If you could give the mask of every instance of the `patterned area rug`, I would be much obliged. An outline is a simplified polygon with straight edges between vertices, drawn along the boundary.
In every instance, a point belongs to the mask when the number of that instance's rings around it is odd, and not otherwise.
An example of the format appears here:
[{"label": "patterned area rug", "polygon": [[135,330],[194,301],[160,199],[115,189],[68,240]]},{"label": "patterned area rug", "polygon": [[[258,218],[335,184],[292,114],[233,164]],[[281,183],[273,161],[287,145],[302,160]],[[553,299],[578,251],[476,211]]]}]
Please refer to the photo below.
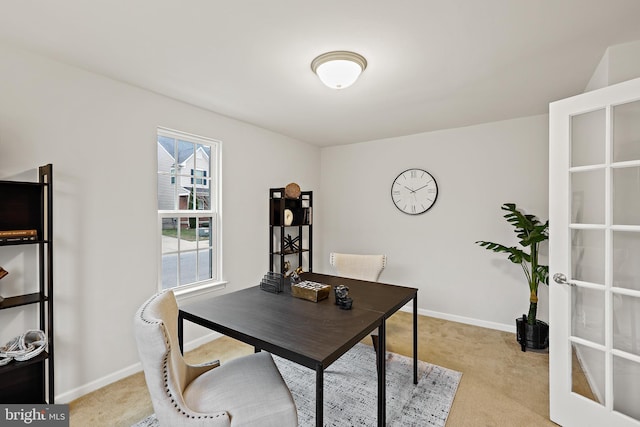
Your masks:
[{"label": "patterned area rug", "polygon": [[[413,384],[413,362],[411,358],[388,352],[386,362],[387,426],[445,426],[446,422],[462,373],[420,361],[418,365],[418,385]],[[329,367],[324,373],[324,426],[377,426],[377,375],[375,367],[375,354],[372,347],[359,343]],[[315,426],[315,371],[278,357],[274,356],[277,365],[291,391],[298,409],[300,427]],[[158,427],[157,421],[152,415],[132,427]]]}]

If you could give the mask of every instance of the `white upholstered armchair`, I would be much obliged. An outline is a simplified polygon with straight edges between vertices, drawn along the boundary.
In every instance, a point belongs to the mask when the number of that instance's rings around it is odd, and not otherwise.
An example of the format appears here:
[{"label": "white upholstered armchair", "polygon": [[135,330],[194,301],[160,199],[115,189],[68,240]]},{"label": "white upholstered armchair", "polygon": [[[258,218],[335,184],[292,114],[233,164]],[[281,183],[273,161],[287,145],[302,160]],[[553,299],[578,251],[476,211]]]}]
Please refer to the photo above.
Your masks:
[{"label": "white upholstered armchair", "polygon": [[[361,280],[372,281],[378,281],[380,275],[386,265],[387,260],[387,256],[382,254],[378,255],[347,254],[332,252],[330,255],[330,264],[338,275],[344,277]],[[378,342],[378,333],[376,329],[371,335],[374,348],[377,352]]]},{"label": "white upholstered armchair", "polygon": [[225,426],[229,427],[256,426],[266,427],[297,426],[297,413],[293,399],[270,354],[265,351],[231,360],[222,366],[218,361],[202,365],[190,365],[185,362],[178,346],[177,331],[178,309],[174,294],[169,290],[155,295],[142,305],[135,316],[134,325],[139,354],[156,416],[161,426]]}]

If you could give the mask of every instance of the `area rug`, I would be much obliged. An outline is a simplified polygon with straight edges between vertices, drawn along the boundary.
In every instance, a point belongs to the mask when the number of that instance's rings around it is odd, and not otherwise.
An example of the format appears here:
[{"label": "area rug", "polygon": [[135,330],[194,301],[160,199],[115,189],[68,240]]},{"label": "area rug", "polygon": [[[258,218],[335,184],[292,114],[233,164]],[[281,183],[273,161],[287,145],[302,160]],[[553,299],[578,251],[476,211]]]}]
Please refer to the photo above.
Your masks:
[{"label": "area rug", "polygon": [[[386,390],[387,402],[386,413],[388,426],[445,426],[446,422],[462,373],[421,361],[418,364],[418,385],[413,385],[413,359],[388,351],[386,361]],[[375,354],[372,347],[359,343],[324,371],[324,425],[334,427],[377,426],[377,375],[375,365]],[[297,408],[300,427],[315,426],[315,371],[276,356],[273,357],[277,365],[292,393]],[[157,419],[152,415],[132,427],[157,427]]]}]

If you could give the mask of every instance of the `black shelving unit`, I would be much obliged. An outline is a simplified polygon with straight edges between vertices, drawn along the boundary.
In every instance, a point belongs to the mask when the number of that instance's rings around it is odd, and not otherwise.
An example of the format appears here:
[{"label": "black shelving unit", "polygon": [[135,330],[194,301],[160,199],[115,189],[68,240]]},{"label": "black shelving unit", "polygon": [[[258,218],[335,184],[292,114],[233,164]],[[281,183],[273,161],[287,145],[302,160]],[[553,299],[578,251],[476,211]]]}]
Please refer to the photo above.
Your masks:
[{"label": "black shelving unit", "polygon": [[[313,232],[312,220],[313,196],[312,191],[302,191],[298,198],[285,198],[285,188],[271,188],[269,200],[270,217],[269,224],[269,271],[281,273],[285,273],[284,266],[286,261],[291,262],[291,270],[301,267],[306,272],[312,272]],[[285,224],[285,209],[290,210],[293,214],[293,222],[289,225]],[[294,239],[294,245],[288,245],[288,236]]]},{"label": "black shelving unit", "polygon": [[[0,310],[14,310],[19,307],[36,304],[38,308],[37,324],[47,337],[47,349],[36,357],[22,362],[12,361],[7,365],[0,367],[0,404],[21,403],[54,403],[54,362],[53,317],[53,266],[52,201],[53,187],[52,178],[53,166],[50,164],[39,167],[39,182],[7,181],[0,180],[0,231],[27,230],[36,230],[35,240],[22,240],[4,241],[0,239],[0,261],[2,251],[14,246],[27,247],[37,245],[37,264],[33,268],[38,270],[38,292],[6,297],[0,304]],[[30,284],[24,283],[24,289],[28,288]],[[2,337],[7,340],[13,337]]]}]

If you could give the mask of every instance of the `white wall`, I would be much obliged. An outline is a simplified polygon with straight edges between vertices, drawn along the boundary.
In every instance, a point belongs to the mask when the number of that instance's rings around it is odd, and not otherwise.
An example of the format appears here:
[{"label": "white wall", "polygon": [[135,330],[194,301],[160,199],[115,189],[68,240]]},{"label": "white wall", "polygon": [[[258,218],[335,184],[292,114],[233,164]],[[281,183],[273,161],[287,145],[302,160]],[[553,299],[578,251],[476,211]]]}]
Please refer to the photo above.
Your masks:
[{"label": "white wall", "polygon": [[[388,263],[379,280],[383,282],[419,287],[418,307],[423,313],[515,332],[515,318],[527,312],[529,292],[522,270],[503,256],[488,251],[474,244],[476,240],[489,240],[511,245],[517,242],[511,227],[502,217],[501,204],[513,202],[543,220],[548,219],[548,115],[525,118],[323,149],[321,153],[321,179],[322,197],[318,202],[323,230],[321,246],[316,246],[316,255],[322,257],[315,271],[331,272],[327,254],[332,251],[360,253],[387,253]],[[390,195],[391,183],[398,174],[409,168],[424,168],[437,179],[439,194],[435,205],[423,215],[411,216],[402,213],[393,205]],[[547,288],[543,284],[540,288],[539,319],[548,320]]]},{"label": "white wall", "polygon": [[585,89],[585,92],[593,90],[629,80],[640,76],[640,41],[625,43],[611,46],[606,50],[600,62]]},{"label": "white wall", "polygon": [[[56,337],[56,393],[60,401],[67,401],[138,369],[137,356],[131,330],[132,317],[139,304],[156,290],[156,126],[162,126],[223,140],[223,164],[224,276],[229,282],[225,292],[257,283],[268,266],[268,188],[294,181],[314,192],[314,271],[329,272],[328,251],[386,252],[390,262],[380,280],[419,287],[420,312],[512,331],[514,319],[528,309],[527,287],[518,267],[472,243],[480,239],[516,242],[498,207],[509,200],[547,219],[547,115],[331,148],[321,149],[140,89],[0,44],[0,177],[23,176],[41,164],[54,163],[54,205]],[[429,170],[437,179],[441,193],[433,209],[414,218],[400,213],[390,201],[390,184],[397,174],[413,166]],[[0,312],[0,341],[4,342],[22,330],[32,315],[20,316],[18,321],[9,320],[13,313]],[[546,289],[542,289],[539,316],[546,320]],[[196,341],[205,331],[189,329],[186,339]]]},{"label": "white wall", "polygon": [[[223,140],[223,236],[224,276],[229,282],[228,291],[256,284],[268,268],[268,188],[282,186],[294,180],[305,190],[319,190],[320,176],[318,148],[143,90],[0,44],[0,177],[22,177],[39,165],[54,163],[54,189],[56,394],[60,401],[67,401],[128,373],[137,366],[138,358],[132,334],[132,318],[139,305],[157,289],[156,218],[156,126],[162,126]],[[5,342],[24,328],[32,316],[24,316],[24,322],[9,320],[19,312],[6,310],[0,313],[0,341]],[[194,331],[189,338],[196,339],[201,332]]]}]

